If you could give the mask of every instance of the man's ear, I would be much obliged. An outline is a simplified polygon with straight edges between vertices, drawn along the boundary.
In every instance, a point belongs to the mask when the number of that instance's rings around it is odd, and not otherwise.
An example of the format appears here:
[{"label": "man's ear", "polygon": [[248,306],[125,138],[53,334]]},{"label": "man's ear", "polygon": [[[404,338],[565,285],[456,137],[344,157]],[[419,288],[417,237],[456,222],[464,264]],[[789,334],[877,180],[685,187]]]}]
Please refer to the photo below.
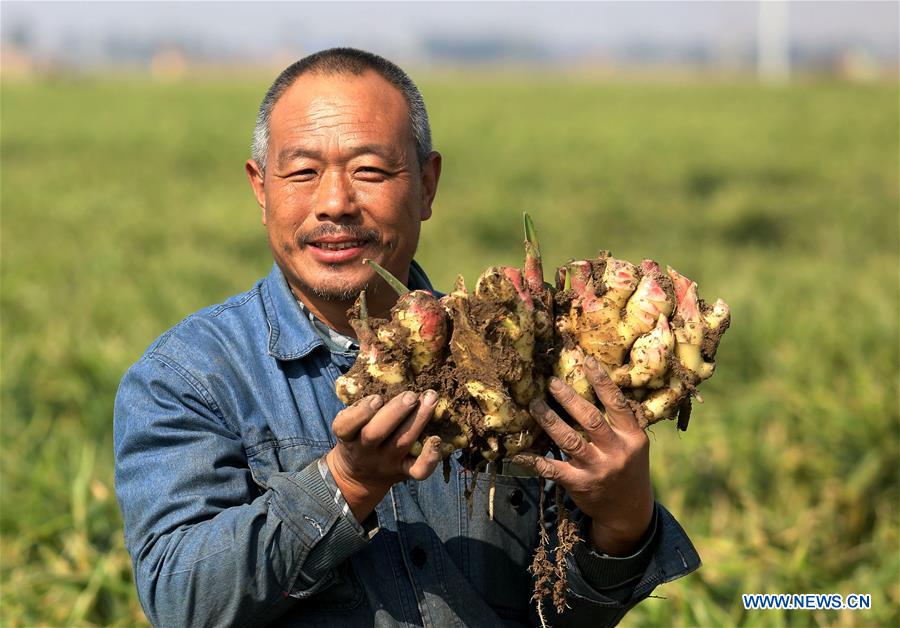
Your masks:
[{"label": "man's ear", "polygon": [[245,163],[245,169],[253,192],[262,213],[262,224],[266,225],[265,199],[264,182],[264,172],[260,169],[258,165],[254,160],[250,159]]},{"label": "man's ear", "polygon": [[432,206],[436,193],[441,172],[442,157],[439,152],[433,151],[428,156],[422,170],[422,201],[421,220],[426,220],[431,217],[432,211]]}]

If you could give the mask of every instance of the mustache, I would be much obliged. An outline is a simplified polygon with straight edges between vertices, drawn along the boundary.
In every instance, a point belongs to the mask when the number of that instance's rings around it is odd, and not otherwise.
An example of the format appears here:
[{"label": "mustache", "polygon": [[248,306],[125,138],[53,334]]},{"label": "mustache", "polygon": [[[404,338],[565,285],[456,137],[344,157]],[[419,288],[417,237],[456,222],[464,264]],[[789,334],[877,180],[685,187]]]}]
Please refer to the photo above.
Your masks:
[{"label": "mustache", "polygon": [[330,236],[345,237],[366,242],[377,242],[381,240],[381,234],[379,230],[366,228],[355,225],[347,225],[341,226],[330,224],[323,224],[309,232],[298,236],[297,241],[300,246],[305,246],[321,238]]}]

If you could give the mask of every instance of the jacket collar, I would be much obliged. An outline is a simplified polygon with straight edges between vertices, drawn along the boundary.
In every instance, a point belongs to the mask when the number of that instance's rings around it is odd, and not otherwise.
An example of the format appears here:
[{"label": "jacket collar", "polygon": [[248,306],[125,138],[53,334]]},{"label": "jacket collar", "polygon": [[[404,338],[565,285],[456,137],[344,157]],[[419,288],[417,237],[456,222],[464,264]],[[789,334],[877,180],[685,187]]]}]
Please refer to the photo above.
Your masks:
[{"label": "jacket collar", "polygon": [[[278,360],[291,360],[300,359],[308,355],[319,346],[324,346],[324,342],[313,327],[309,319],[303,315],[291,290],[282,272],[277,264],[273,264],[272,270],[263,281],[261,290],[265,314],[268,326],[268,353]],[[409,288],[414,289],[422,289],[433,291],[431,284],[418,262],[412,261],[410,271]]]}]

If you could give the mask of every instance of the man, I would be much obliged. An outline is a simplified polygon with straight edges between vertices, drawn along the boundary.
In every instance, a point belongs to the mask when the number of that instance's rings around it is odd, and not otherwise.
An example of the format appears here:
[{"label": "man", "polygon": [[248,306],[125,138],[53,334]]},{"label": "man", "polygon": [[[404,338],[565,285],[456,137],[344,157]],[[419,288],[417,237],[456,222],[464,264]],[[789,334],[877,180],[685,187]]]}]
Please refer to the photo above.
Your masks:
[{"label": "man", "polygon": [[[432,150],[428,120],[419,91],[400,69],[378,56],[351,49],[333,49],[307,57],[282,72],[261,103],[247,175],[262,213],[275,263],[271,273],[245,294],[191,316],[157,340],[123,378],[115,408],[116,485],[141,603],[155,625],[465,625],[470,626],[525,625],[536,620],[528,565],[538,541],[539,479],[498,476],[493,522],[484,513],[484,486],[479,487],[471,518],[462,494],[468,478],[455,460],[447,483],[434,471],[441,460],[434,437],[416,459],[407,454],[434,410],[435,395],[405,393],[389,400],[371,396],[345,409],[334,394],[334,380],[352,364],[357,347],[345,313],[364,286],[374,315],[387,313],[396,298],[361,259],[373,258],[412,288],[432,289],[414,259],[421,221],[429,219],[441,171],[441,156]],[[569,457],[567,463],[528,456],[518,461],[564,486],[578,508],[582,537],[567,565],[569,610],[551,622],[594,626],[614,623],[658,584],[689,572],[700,564],[695,551],[674,518],[652,500],[647,440],[616,388],[594,364],[587,371],[609,418],[558,382],[551,393],[590,437],[586,442],[543,404],[531,408],[535,417]]]}]

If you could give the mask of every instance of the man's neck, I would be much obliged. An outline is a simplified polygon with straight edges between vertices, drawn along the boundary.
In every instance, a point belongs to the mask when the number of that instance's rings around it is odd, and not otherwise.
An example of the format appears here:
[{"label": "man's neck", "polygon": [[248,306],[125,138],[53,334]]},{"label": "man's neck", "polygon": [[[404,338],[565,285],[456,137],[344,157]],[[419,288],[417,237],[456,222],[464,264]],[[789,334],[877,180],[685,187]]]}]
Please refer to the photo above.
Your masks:
[{"label": "man's neck", "polygon": [[[343,301],[325,300],[302,292],[291,286],[294,296],[306,306],[314,316],[339,333],[356,338],[356,333],[350,325],[347,314],[348,310],[353,307],[355,300]],[[394,291],[385,284],[378,286],[374,294],[366,293],[367,308],[370,316],[381,318],[389,318],[390,309],[396,302],[398,297]]]}]

